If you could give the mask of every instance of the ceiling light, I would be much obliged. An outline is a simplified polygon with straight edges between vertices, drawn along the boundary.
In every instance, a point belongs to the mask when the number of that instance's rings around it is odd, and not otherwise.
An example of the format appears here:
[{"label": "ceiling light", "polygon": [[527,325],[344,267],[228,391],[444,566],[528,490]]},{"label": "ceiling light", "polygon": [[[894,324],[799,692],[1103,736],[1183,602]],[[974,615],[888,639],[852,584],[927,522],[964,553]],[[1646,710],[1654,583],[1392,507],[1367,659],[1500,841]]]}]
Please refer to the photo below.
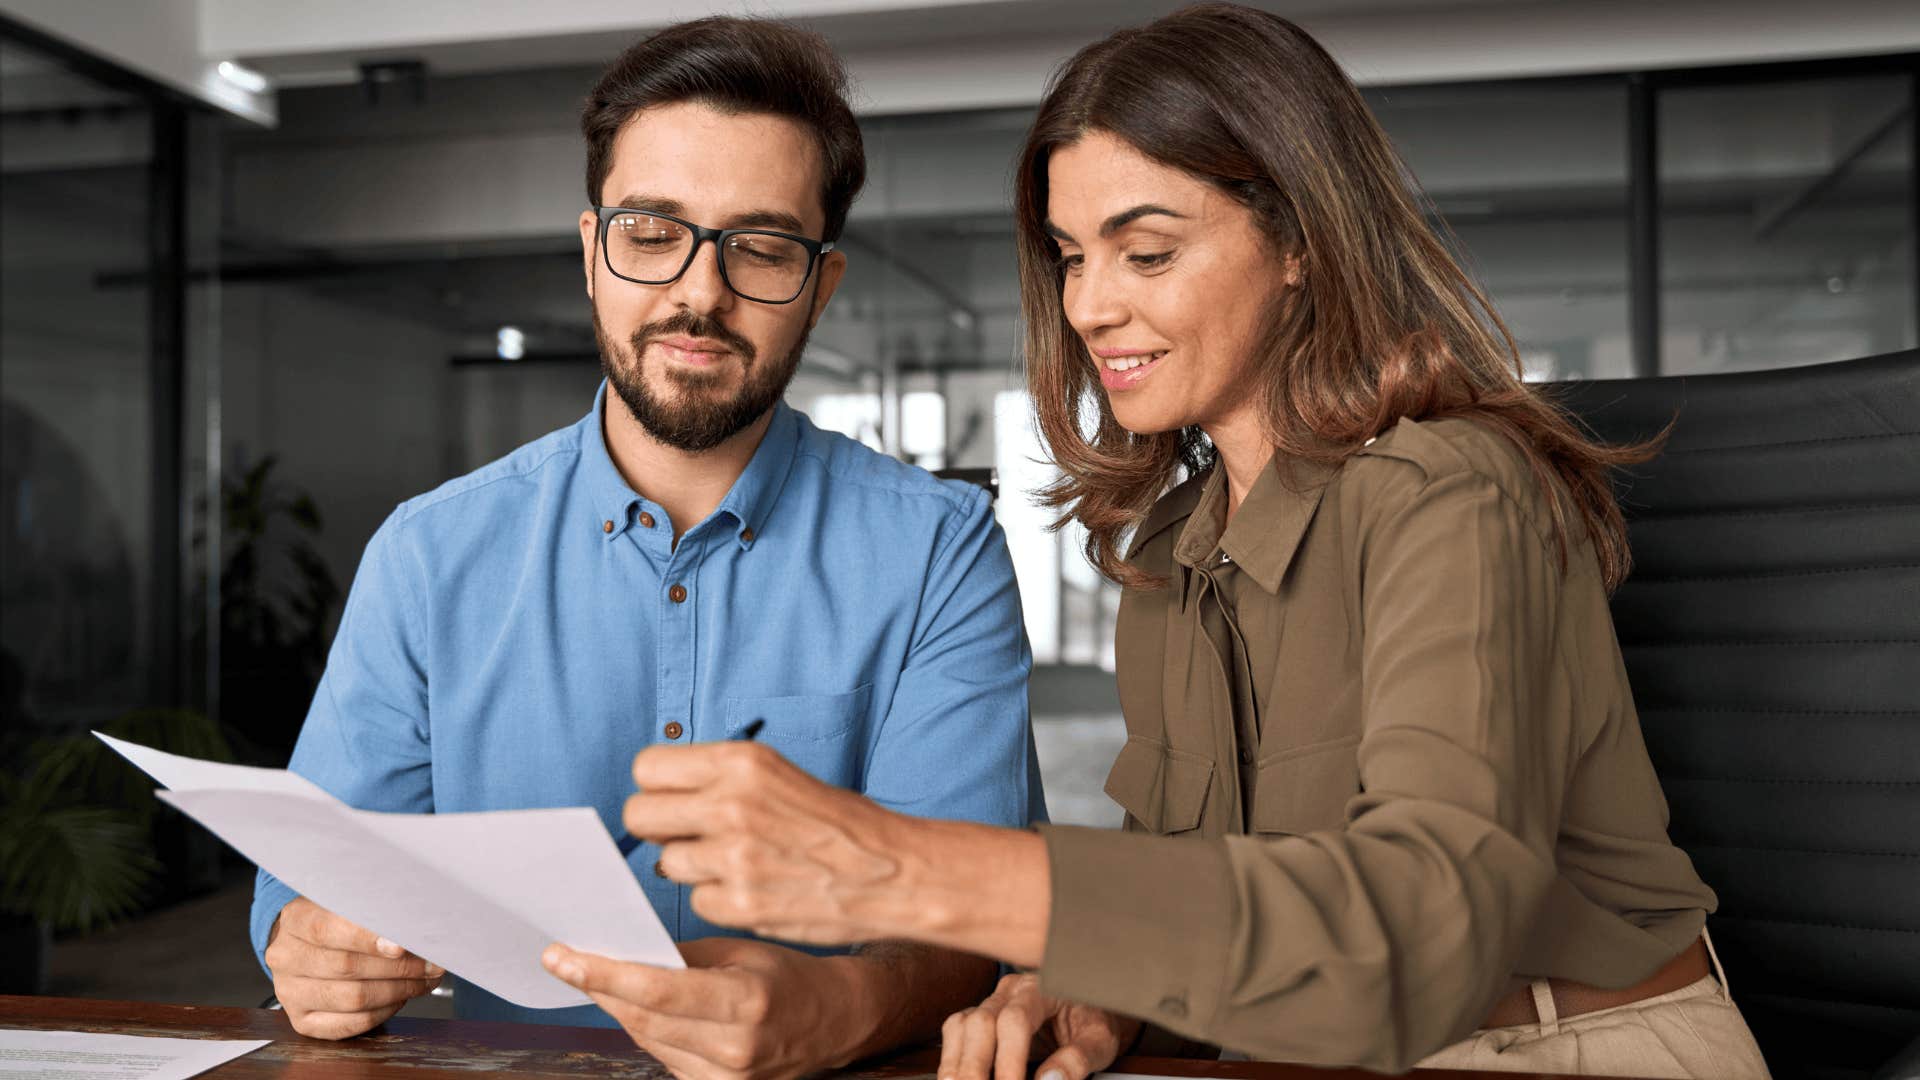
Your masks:
[{"label": "ceiling light", "polygon": [[250,93],[258,94],[267,91],[270,85],[269,80],[262,74],[232,61],[220,61],[216,68],[220,76],[236,86]]},{"label": "ceiling light", "polygon": [[501,326],[497,332],[496,339],[496,353],[500,359],[510,361],[521,360],[525,353],[525,340],[523,332],[515,326]]}]

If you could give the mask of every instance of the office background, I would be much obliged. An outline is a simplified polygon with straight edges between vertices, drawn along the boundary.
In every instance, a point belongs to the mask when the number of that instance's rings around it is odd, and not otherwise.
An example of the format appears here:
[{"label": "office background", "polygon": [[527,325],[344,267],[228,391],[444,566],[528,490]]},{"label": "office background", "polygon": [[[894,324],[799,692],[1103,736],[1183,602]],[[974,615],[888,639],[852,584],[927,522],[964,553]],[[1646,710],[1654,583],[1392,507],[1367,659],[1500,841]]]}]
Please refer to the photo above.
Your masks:
[{"label": "office background", "polygon": [[[730,6],[566,0],[407,5],[176,0],[107,5],[0,0],[0,514],[0,735],[11,749],[121,723],[189,747],[215,734],[241,759],[280,764],[291,745],[363,544],[394,504],[580,417],[599,378],[573,223],[582,203],[578,103],[604,63],[648,28]],[[1348,66],[1517,338],[1529,378],[1559,380],[1726,371],[1816,363],[1914,347],[1919,303],[1920,16],[1900,2],[1703,2],[1301,0],[1263,3],[1315,31]],[[1100,785],[1122,735],[1110,673],[1116,596],[1027,495],[1049,479],[1020,384],[1009,165],[1049,70],[1082,43],[1179,5],[1145,0],[776,0],[751,7],[823,30],[850,62],[867,145],[870,177],[842,240],[851,271],[813,339],[789,398],[818,422],[927,467],[994,467],[1036,661],[1033,711],[1056,819],[1116,824]],[[181,1001],[264,993],[239,929],[192,914],[245,888],[213,843],[161,816],[133,814],[156,867],[139,886],[135,920],[105,936],[63,932],[52,991],[164,1000],[169,990],[114,984],[67,964],[101,940],[173,948],[226,935],[242,960],[217,992],[175,988]]]}]

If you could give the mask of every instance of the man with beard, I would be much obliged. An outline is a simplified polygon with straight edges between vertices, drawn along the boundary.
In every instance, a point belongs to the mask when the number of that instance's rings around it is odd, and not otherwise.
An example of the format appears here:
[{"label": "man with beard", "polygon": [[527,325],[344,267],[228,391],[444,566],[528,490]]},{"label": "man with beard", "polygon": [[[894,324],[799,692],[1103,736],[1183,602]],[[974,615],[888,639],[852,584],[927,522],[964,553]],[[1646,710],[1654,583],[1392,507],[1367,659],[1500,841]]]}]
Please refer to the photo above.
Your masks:
[{"label": "man with beard", "polygon": [[[1027,651],[1009,557],[984,491],[937,479],[816,427],[780,399],[847,262],[834,245],[865,173],[840,64],[818,37],[762,21],[711,18],[665,30],[627,50],[592,91],[583,116],[590,208],[579,216],[585,278],[606,377],[587,417],[399,507],[370,541],[291,766],[352,805],[386,811],[445,812],[586,804],[597,808],[617,836],[633,755],[648,745],[728,740],[748,731],[812,774],[912,814],[1018,826],[1045,816],[1026,713]],[[600,1009],[525,1011],[463,983],[454,998],[462,1017],[621,1026],[680,1075],[795,1076],[924,1037],[991,987],[993,964],[940,950],[883,941],[851,952],[803,951],[718,930],[687,903],[690,890],[657,872],[658,847],[639,845],[628,862],[690,964],[677,972],[552,950],[553,969],[583,969]],[[253,942],[297,1031],[333,1039],[366,1032],[446,974],[261,874],[252,917]]]}]

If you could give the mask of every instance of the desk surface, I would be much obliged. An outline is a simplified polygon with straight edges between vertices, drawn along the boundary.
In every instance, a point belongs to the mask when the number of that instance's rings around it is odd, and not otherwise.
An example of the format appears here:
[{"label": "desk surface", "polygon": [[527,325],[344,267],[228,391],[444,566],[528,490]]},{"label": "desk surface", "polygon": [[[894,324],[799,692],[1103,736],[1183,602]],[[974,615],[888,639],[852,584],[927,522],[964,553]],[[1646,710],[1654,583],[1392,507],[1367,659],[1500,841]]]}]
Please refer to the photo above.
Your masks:
[{"label": "desk surface", "polygon": [[[505,1070],[537,1080],[572,1080],[587,1076],[631,1080],[668,1080],[670,1073],[616,1030],[484,1022],[396,1018],[371,1035],[339,1042],[309,1039],[294,1033],[282,1011],[36,997],[0,996],[0,1027],[84,1031],[179,1038],[268,1039],[272,1044],[205,1074],[227,1080],[353,1076],[367,1080],[471,1080],[475,1071]],[[1350,1069],[1330,1070],[1271,1063],[1129,1058],[1115,1064],[1113,1071],[1234,1080],[1378,1080],[1379,1074]],[[931,1077],[938,1055],[922,1050],[856,1066],[843,1075],[884,1080]],[[1527,1080],[1512,1073],[1420,1071],[1416,1077]]]}]

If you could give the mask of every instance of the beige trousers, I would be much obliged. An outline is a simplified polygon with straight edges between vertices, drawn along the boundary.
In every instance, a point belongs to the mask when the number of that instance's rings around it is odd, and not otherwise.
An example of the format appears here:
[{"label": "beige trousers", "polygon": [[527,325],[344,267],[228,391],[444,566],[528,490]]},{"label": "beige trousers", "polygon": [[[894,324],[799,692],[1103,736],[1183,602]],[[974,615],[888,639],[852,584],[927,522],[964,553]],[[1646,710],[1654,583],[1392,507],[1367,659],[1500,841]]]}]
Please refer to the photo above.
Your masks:
[{"label": "beige trousers", "polygon": [[1709,936],[1705,938],[1715,973],[1678,990],[1627,1005],[1560,1020],[1544,979],[1531,983],[1539,1023],[1480,1030],[1422,1060],[1417,1067],[1697,1080],[1769,1080],[1768,1070],[1746,1022],[1729,996],[1727,981]]}]

